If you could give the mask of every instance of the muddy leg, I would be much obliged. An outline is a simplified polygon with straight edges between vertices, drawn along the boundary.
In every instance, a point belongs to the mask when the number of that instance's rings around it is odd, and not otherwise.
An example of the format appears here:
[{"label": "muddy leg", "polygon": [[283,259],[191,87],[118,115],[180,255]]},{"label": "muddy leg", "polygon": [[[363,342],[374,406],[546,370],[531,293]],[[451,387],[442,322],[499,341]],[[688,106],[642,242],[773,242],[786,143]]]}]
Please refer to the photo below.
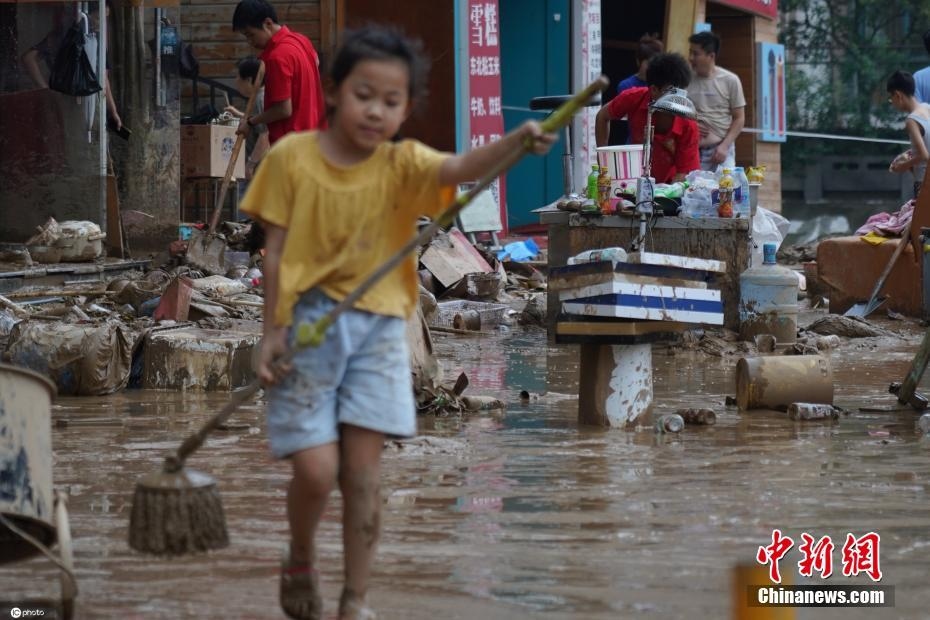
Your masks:
[{"label": "muddy leg", "polygon": [[383,434],[345,424],[342,428],[339,481],[344,503],[343,532],[345,555],[345,585],[341,612],[346,612],[345,604],[357,601],[362,606],[367,590],[371,567],[380,530],[380,461],[384,438]]},{"label": "muddy leg", "polygon": [[287,509],[291,535],[291,557],[294,562],[305,563],[312,563],[315,558],[314,540],[317,527],[326,505],[327,500],[336,483],[339,456],[337,443],[333,443],[301,451],[292,456],[293,476],[288,490],[287,501]]}]

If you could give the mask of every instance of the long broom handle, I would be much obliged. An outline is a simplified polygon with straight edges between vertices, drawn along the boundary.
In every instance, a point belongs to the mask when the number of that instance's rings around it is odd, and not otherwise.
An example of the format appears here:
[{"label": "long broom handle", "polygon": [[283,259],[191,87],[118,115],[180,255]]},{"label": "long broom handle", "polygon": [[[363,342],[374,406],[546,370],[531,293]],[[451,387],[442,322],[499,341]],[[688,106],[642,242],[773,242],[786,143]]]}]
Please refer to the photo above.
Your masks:
[{"label": "long broom handle", "polygon": [[[440,227],[448,223],[483,190],[524,156],[533,145],[528,140],[503,159],[471,189],[457,198],[441,215],[376,270],[349,295],[313,324],[302,324],[297,327],[296,341],[299,349],[321,345],[327,329],[341,313],[348,309],[377,282],[406,259],[408,254],[430,239]],[[243,388],[234,392],[229,402],[197,431],[185,439],[174,454],[168,456],[165,461],[165,471],[169,473],[180,471],[186,459],[203,444],[209,434],[220,425],[243,404],[252,398],[260,389],[261,383],[256,379]],[[554,133],[570,122],[572,116],[596,94],[608,86],[610,82],[602,75],[557,109],[540,123],[544,133]],[[290,349],[277,362],[286,363],[292,359],[297,351]]]},{"label": "long broom handle", "polygon": [[871,305],[881,292],[888,277],[896,264],[898,259],[903,252],[906,246],[910,243],[910,239],[909,235],[912,221],[909,220],[901,234],[901,240],[895,249],[892,256],[886,265],[875,284],[867,304]]},{"label": "long broom handle", "polygon": [[[219,222],[225,199],[238,158],[240,152],[246,136],[238,133],[227,167],[223,182],[212,213],[209,227],[208,236],[212,236],[215,232]],[[259,69],[253,83],[253,88],[248,100],[243,118],[248,119],[253,110],[258,91],[260,90],[263,80],[265,71],[265,67],[264,63],[260,61]]]},{"label": "long broom handle", "polygon": [[[532,148],[532,141],[526,140],[520,147],[498,162],[496,166],[465,193],[457,197],[449,207],[380,267],[371,274],[354,290],[325,315],[312,324],[300,324],[297,329],[297,343],[301,346],[318,346],[322,341],[328,328],[342,312],[350,308],[375,284],[404,261],[411,252],[424,243],[428,242],[439,229],[451,223],[459,212],[464,208],[481,192],[493,183],[495,179],[508,170]],[[591,98],[609,85],[608,78],[601,76],[543,120],[540,125],[543,132],[554,133],[566,125],[577,111],[588,103]]]}]

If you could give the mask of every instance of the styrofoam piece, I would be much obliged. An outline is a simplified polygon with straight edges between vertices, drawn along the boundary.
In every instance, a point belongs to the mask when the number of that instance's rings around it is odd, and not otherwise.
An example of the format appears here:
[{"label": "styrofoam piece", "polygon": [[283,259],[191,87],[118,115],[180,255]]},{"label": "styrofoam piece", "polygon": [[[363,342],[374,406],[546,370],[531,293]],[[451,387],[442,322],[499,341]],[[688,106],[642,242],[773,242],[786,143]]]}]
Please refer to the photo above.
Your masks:
[{"label": "styrofoam piece", "polygon": [[633,252],[628,255],[627,262],[633,264],[655,265],[660,266],[674,267],[721,273],[726,272],[726,262],[722,261],[667,254],[648,252]]}]

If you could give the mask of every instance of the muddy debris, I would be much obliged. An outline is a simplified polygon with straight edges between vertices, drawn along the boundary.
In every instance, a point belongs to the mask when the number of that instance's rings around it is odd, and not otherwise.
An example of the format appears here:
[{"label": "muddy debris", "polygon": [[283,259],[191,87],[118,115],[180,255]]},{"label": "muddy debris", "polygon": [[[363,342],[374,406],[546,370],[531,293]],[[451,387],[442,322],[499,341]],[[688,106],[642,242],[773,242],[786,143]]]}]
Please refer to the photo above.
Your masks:
[{"label": "muddy debris", "polygon": [[782,245],[779,249],[777,255],[777,259],[780,264],[798,264],[815,261],[817,257],[817,249],[818,243],[789,246]]},{"label": "muddy debris", "polygon": [[897,336],[894,332],[877,326],[861,318],[833,314],[829,314],[816,320],[805,329],[807,331],[822,335],[834,335],[849,338],[857,338]]},{"label": "muddy debris", "polygon": [[443,455],[462,456],[469,451],[469,442],[459,439],[423,435],[407,440],[390,440],[385,443],[385,449],[389,452],[413,456],[430,455]]},{"label": "muddy debris", "polygon": [[676,411],[676,415],[680,416],[684,420],[684,424],[691,425],[707,426],[716,424],[716,414],[713,410],[705,408],[696,409],[694,408],[680,409]]},{"label": "muddy debris", "polygon": [[545,295],[536,295],[528,301],[522,312],[518,316],[518,324],[525,326],[545,326],[547,318],[547,303]]}]

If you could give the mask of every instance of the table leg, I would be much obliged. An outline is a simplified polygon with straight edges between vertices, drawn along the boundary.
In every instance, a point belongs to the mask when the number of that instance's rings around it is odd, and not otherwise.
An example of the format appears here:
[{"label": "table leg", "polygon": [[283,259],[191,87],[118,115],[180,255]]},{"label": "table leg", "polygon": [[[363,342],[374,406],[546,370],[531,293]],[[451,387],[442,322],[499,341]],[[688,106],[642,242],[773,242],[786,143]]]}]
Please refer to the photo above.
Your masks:
[{"label": "table leg", "polygon": [[651,344],[627,345],[608,345],[582,344],[580,359],[579,404],[578,423],[583,425],[623,427],[636,421],[651,409],[653,398],[653,381]]}]

